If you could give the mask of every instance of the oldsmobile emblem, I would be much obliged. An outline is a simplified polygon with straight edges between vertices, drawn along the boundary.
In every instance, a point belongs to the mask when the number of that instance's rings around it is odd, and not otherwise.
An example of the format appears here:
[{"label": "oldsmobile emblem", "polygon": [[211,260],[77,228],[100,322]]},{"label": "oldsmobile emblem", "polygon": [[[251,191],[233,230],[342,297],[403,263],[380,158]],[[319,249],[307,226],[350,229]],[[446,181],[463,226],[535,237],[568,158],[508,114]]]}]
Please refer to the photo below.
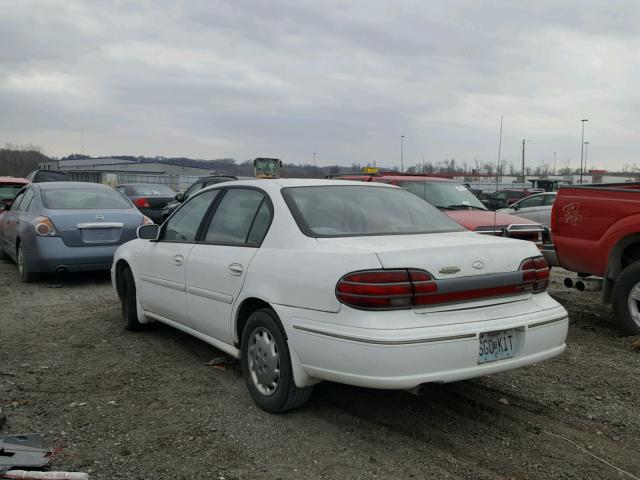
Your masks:
[{"label": "oldsmobile emblem", "polygon": [[443,268],[439,270],[439,273],[446,275],[454,274],[460,272],[460,268],[456,266],[450,266],[446,267],[443,267]]},{"label": "oldsmobile emblem", "polygon": [[476,269],[483,269],[484,267],[484,263],[481,261],[476,261],[472,263],[472,267]]},{"label": "oldsmobile emblem", "polygon": [[104,222],[104,215],[100,214],[97,214],[96,217],[96,221],[102,222],[103,220]]}]

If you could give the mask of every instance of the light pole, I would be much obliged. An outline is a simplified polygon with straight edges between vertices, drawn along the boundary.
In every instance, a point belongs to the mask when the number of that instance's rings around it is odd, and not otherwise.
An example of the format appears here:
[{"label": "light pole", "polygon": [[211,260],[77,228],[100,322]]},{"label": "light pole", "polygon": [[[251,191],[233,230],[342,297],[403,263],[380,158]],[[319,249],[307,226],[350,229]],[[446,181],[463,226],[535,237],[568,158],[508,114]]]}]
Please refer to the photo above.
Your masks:
[{"label": "light pole", "polygon": [[587,167],[588,149],[589,141],[585,141],[584,144],[585,148],[584,159],[584,168],[585,172],[588,172]]},{"label": "light pole", "polygon": [[400,173],[402,173],[404,172],[403,161],[403,143],[405,136],[406,135],[401,135],[400,140],[400,156],[401,166]]},{"label": "light pole", "polygon": [[316,172],[316,158],[317,154],[315,151],[313,154],[313,178],[315,178]]},{"label": "light pole", "polygon": [[581,120],[582,124],[582,131],[581,150],[581,154],[580,175],[580,184],[584,183],[583,182],[583,169],[584,149],[584,134],[585,122],[589,121],[587,120],[589,119],[583,119]]},{"label": "light pole", "polygon": [[556,166],[557,156],[557,152],[554,152],[554,168],[553,172],[555,172],[552,174],[556,175]]}]

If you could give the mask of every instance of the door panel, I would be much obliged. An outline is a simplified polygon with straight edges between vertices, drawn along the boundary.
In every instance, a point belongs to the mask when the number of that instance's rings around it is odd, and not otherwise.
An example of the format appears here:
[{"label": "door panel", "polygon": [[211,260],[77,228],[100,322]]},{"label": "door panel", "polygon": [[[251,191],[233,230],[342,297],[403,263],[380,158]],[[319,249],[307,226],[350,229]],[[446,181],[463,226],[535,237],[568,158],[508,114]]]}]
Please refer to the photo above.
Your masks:
[{"label": "door panel", "polygon": [[254,189],[244,188],[229,188],[220,202],[207,229],[203,244],[197,244],[190,255],[187,270],[187,303],[193,328],[205,334],[230,344],[232,343],[232,321],[231,314],[234,303],[242,288],[251,261],[268,230],[271,217],[271,208],[262,192]]}]

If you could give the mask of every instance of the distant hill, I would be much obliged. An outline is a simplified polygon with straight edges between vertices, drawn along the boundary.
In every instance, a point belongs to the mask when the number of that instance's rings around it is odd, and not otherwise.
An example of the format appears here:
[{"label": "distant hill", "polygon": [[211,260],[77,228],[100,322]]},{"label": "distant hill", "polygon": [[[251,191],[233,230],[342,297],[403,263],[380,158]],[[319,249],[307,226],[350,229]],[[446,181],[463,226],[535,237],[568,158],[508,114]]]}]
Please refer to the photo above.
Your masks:
[{"label": "distant hill", "polygon": [[9,146],[6,148],[0,148],[0,176],[8,176],[23,177],[38,168],[39,163],[50,159],[39,151],[36,147],[26,146],[28,147],[19,147]]}]

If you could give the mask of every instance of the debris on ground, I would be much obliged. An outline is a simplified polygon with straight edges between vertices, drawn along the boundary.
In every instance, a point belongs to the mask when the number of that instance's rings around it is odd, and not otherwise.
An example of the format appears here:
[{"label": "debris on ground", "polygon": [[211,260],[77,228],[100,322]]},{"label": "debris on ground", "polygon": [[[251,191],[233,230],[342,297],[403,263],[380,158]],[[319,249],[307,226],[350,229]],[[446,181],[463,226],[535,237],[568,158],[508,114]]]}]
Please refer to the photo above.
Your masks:
[{"label": "debris on ground", "polygon": [[47,466],[51,461],[61,450],[53,448],[52,443],[45,435],[36,433],[28,433],[30,434],[11,435],[0,437],[0,478],[31,480],[88,480],[88,474],[80,472],[50,472],[15,470],[17,468],[39,469]]},{"label": "debris on ground", "polygon": [[640,338],[630,344],[630,345],[632,349],[640,351]]},{"label": "debris on ground", "polygon": [[497,401],[500,403],[504,405],[510,405],[510,403],[508,399],[506,398],[501,398]]},{"label": "debris on ground", "polygon": [[209,361],[204,363],[203,365],[208,366],[212,366],[219,369],[225,370],[227,365],[228,366],[237,364],[237,359],[228,355],[224,355],[216,357]]}]

